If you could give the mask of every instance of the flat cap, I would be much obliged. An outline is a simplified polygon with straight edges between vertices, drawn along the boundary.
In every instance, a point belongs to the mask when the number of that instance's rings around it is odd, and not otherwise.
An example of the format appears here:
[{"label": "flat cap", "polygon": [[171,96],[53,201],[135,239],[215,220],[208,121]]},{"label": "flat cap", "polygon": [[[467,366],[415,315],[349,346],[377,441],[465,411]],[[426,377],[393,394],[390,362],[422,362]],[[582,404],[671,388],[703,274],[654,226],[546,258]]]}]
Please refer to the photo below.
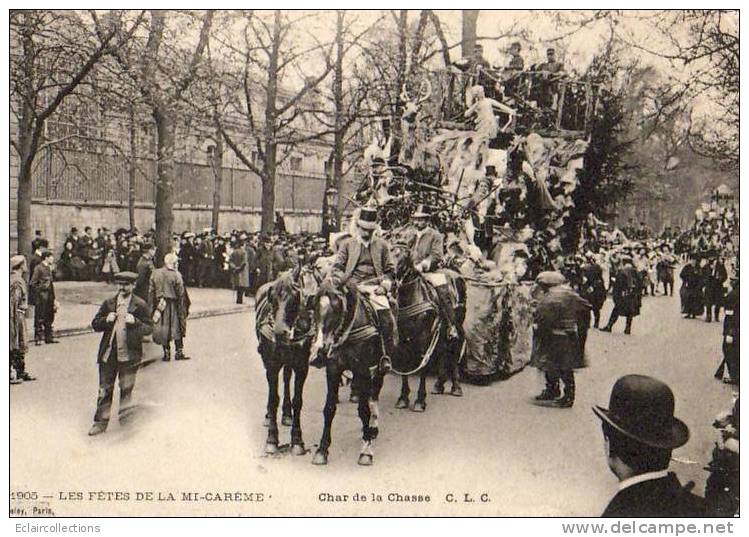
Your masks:
[{"label": "flat cap", "polygon": [[550,287],[564,284],[566,282],[566,278],[560,273],[555,271],[545,271],[538,274],[536,279],[536,283]]}]

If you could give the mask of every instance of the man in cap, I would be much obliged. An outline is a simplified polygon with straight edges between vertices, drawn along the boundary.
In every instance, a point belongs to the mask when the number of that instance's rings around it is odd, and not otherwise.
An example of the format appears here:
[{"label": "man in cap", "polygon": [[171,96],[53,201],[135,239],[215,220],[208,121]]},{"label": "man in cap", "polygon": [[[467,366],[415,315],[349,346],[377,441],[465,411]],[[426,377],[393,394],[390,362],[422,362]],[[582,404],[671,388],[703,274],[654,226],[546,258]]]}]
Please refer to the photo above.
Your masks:
[{"label": "man in cap", "polygon": [[142,248],[141,258],[139,260],[136,266],[137,278],[133,292],[137,296],[145,301],[148,301],[148,294],[151,275],[155,267],[153,259],[155,254],[155,248],[149,243],[145,243]]},{"label": "man in cap", "polygon": [[149,309],[146,302],[133,294],[133,285],[137,278],[137,274],[130,272],[120,272],[115,275],[115,280],[119,287],[117,295],[104,301],[91,324],[94,330],[102,333],[97,359],[99,370],[99,390],[93,424],[88,434],[92,436],[105,432],[108,426],[115,382],[119,376],[120,395],[119,420],[122,426],[131,412],[130,403],[137,371],[143,354],[142,342],[143,337],[151,333],[152,327]]},{"label": "man in cap", "polygon": [[249,286],[249,277],[247,269],[247,261],[246,252],[243,240],[236,242],[229,256],[229,266],[231,274],[231,282],[232,286],[236,291],[236,304],[243,304],[243,299]]},{"label": "man in cap", "polygon": [[415,269],[423,274],[425,279],[434,287],[437,293],[443,315],[448,327],[447,337],[454,340],[458,335],[458,328],[450,290],[447,279],[443,274],[435,272],[440,266],[444,253],[444,235],[430,225],[431,212],[426,205],[418,205],[412,216],[412,221],[416,231],[416,239],[411,250],[411,256]]},{"label": "man in cap", "polygon": [[618,379],[612,389],[608,409],[598,406],[593,406],[593,411],[601,421],[609,468],[619,480],[619,490],[603,512],[602,517],[700,517],[711,516],[703,499],[692,494],[680,484],[675,474],[668,471],[672,450],[685,445],[689,438],[688,426],[674,416],[675,400],[672,390],[664,383],[651,377],[640,375],[627,375]]},{"label": "man in cap", "polygon": [[26,260],[23,255],[16,255],[10,258],[10,285],[9,298],[10,308],[9,312],[10,326],[10,384],[17,384],[23,381],[34,381],[34,377],[25,370],[25,355],[27,350],[25,317],[28,304],[28,292],[25,278]]},{"label": "man in cap", "polygon": [[706,322],[712,322],[714,317],[715,322],[719,322],[720,311],[724,298],[725,291],[724,284],[728,278],[728,274],[725,266],[717,251],[713,251],[706,264],[703,268],[704,290]]},{"label": "man in cap", "polygon": [[152,319],[154,323],[153,338],[154,342],[162,345],[164,354],[162,360],[171,361],[171,340],[175,341],[175,360],[186,360],[191,359],[183,352],[183,341],[186,334],[186,322],[189,311],[190,302],[181,275],[177,269],[177,256],[170,252],[164,258],[164,266],[153,271],[149,288],[150,303],[154,309]]},{"label": "man in cap", "polygon": [[622,255],[621,260],[622,266],[615,275],[615,279],[613,283],[613,296],[614,306],[607,324],[601,331],[607,332],[611,332],[614,325],[620,316],[624,316],[626,319],[624,334],[628,335],[631,334],[632,324],[633,318],[640,314],[641,300],[641,294],[638,274],[634,267],[632,257],[628,255]]},{"label": "man in cap", "polygon": [[35,306],[35,314],[34,323],[36,344],[40,345],[43,337],[45,343],[51,344],[59,342],[53,338],[53,326],[56,308],[53,267],[54,259],[52,252],[47,251],[42,254],[42,262],[37,265],[31,278],[29,286],[33,290]]},{"label": "man in cap", "polygon": [[593,325],[595,329],[599,328],[600,318],[600,311],[606,299],[606,291],[603,276],[603,270],[597,261],[596,256],[593,252],[589,251],[585,253],[585,262],[582,266],[581,271],[582,282],[580,296],[591,304],[594,322]]},{"label": "man in cap", "polygon": [[[584,352],[590,318],[590,305],[568,286],[563,275],[558,272],[544,271],[537,276],[533,294],[538,297],[538,302],[534,315],[534,331],[531,364],[544,372],[546,386],[540,395],[536,397],[536,401],[554,401],[556,406],[563,408],[573,407],[575,397],[575,387],[574,370],[585,365]],[[560,398],[560,378],[564,385],[564,395]]]},{"label": "man in cap", "polygon": [[664,295],[673,296],[674,273],[674,269],[676,265],[676,259],[671,253],[671,249],[668,243],[663,243],[660,248],[661,255],[657,263],[656,268],[658,282],[663,284]]},{"label": "man in cap", "polygon": [[387,356],[383,357],[383,361],[387,361],[388,357],[393,355],[398,343],[397,324],[392,310],[386,297],[393,287],[395,268],[393,264],[387,242],[374,234],[378,226],[376,208],[361,207],[356,223],[356,235],[345,240],[341,243],[331,270],[332,278],[341,285],[349,283],[357,287],[361,292],[369,297],[376,311],[380,334]]}]

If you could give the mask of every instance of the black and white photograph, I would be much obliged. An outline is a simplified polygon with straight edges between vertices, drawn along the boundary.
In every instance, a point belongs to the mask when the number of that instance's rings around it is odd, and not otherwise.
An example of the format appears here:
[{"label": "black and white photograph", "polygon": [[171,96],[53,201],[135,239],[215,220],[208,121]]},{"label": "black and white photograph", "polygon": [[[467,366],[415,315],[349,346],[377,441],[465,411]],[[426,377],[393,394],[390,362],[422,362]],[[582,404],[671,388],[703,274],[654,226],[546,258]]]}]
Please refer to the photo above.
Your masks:
[{"label": "black and white photograph", "polygon": [[[443,517],[639,519],[638,533],[653,519],[690,520],[695,534],[734,533],[739,527],[740,19],[739,9],[454,9],[345,9],[262,5],[220,9],[155,5],[150,9],[35,7],[8,9],[9,169],[9,516],[17,532],[72,531],[40,520],[56,516],[86,524],[87,517]],[[551,534],[585,534],[593,530],[559,522]]]}]

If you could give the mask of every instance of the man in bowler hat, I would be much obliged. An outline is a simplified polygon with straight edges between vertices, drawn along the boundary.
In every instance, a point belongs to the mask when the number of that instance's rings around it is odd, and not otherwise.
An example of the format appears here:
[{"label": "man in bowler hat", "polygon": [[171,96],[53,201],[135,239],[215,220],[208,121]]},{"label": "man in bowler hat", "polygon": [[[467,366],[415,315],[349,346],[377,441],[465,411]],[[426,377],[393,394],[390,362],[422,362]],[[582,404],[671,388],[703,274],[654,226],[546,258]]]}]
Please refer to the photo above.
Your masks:
[{"label": "man in bowler hat", "polygon": [[602,517],[704,517],[710,515],[703,499],[693,494],[681,484],[674,473],[668,471],[672,450],[684,445],[690,439],[687,425],[674,416],[675,400],[671,389],[663,382],[651,377],[633,374],[620,377],[613,386],[608,409],[595,405],[592,411],[602,420],[602,429],[607,451],[609,468],[619,480],[619,490],[603,512]]},{"label": "man in bowler hat", "polygon": [[144,336],[150,334],[152,330],[150,311],[147,303],[133,293],[133,287],[138,275],[131,272],[120,272],[114,276],[119,288],[117,295],[104,301],[91,324],[94,330],[103,333],[97,359],[99,370],[99,391],[93,425],[88,433],[91,437],[105,432],[108,426],[115,382],[119,376],[120,396],[119,419],[121,425],[127,419],[137,371],[143,354],[142,340]]}]

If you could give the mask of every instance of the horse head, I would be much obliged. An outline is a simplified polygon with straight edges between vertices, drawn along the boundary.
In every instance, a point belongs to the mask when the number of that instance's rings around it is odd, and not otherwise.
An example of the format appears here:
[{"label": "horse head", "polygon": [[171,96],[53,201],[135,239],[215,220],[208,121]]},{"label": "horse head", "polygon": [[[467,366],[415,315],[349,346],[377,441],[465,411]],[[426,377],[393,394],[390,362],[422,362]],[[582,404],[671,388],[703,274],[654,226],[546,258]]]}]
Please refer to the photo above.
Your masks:
[{"label": "horse head", "polygon": [[402,230],[393,234],[391,238],[391,254],[395,270],[396,280],[401,282],[410,277],[415,270],[411,256],[411,252],[415,239],[414,235]]},{"label": "horse head", "polygon": [[317,280],[312,270],[298,263],[292,270],[282,273],[274,283],[269,293],[269,299],[273,321],[273,333],[278,343],[289,344],[298,335],[304,335],[310,331],[312,319],[309,309],[310,302],[317,292]]},{"label": "horse head", "polygon": [[347,285],[341,285],[329,278],[321,283],[314,298],[314,315],[317,328],[317,334],[310,353],[315,354],[321,349],[329,353],[336,337],[343,327],[350,309],[350,304],[353,299],[353,292]]}]

